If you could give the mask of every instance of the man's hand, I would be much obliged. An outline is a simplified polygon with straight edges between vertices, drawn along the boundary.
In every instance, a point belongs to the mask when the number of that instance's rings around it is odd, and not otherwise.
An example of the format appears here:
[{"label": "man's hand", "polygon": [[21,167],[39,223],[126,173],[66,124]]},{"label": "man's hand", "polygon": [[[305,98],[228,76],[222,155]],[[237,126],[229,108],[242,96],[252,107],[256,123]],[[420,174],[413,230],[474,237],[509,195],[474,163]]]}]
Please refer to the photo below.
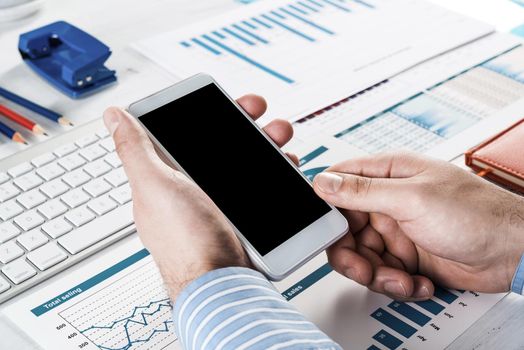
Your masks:
[{"label": "man's hand", "polygon": [[[104,122],[114,138],[117,152],[123,163],[132,191],[134,218],[140,238],[157,263],[171,297],[174,300],[183,287],[196,278],[213,269],[232,266],[249,266],[250,262],[229,224],[221,212],[204,192],[181,173],[175,170],[162,161],[145,132],[137,122],[123,110],[114,107],[106,110],[104,114]],[[263,130],[281,147],[292,137],[292,129],[290,123],[280,120],[275,120],[267,125]],[[259,96],[247,95],[237,101],[255,120],[266,111],[266,102]]]},{"label": "man's hand", "polygon": [[433,295],[434,283],[451,288],[475,290],[485,292],[501,292],[509,290],[512,277],[524,248],[524,199],[500,188],[451,164],[411,154],[396,154],[361,158],[347,161],[334,166],[315,178],[314,187],[317,194],[330,203],[343,209],[349,220],[352,234],[348,234],[328,250],[329,263],[340,273],[373,290],[401,300],[427,299]]}]

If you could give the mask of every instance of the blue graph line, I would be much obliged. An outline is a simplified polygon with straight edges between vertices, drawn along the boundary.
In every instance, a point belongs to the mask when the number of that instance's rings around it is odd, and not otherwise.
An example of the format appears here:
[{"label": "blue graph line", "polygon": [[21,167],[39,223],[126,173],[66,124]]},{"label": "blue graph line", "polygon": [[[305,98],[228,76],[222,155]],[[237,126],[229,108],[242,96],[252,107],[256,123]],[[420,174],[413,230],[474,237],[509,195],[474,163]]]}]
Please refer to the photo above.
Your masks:
[{"label": "blue graph line", "polygon": [[287,83],[291,84],[295,81],[263,65],[240,53],[226,45],[214,39],[207,35],[203,35],[203,38],[233,55],[242,60],[268,73],[273,76],[282,80]]},{"label": "blue graph line", "polygon": [[324,7],[324,5],[314,0],[306,0],[313,4],[319,7]]},{"label": "blue graph line", "polygon": [[187,48],[190,47],[190,44],[184,41],[183,40],[180,44],[185,47]]},{"label": "blue graph line", "polygon": [[[174,322],[171,320],[164,321],[161,328],[154,329],[146,338],[138,339],[131,339],[131,335],[129,332],[129,324],[136,324],[144,326],[149,325],[145,316],[152,316],[158,313],[164,308],[172,308],[171,301],[167,298],[159,300],[153,301],[147,305],[141,306],[136,306],[132,311],[131,315],[118,320],[113,321],[110,325],[101,326],[93,325],[79,332],[83,334],[93,330],[106,329],[114,329],[119,324],[123,322],[123,327],[126,337],[127,344],[118,348],[112,348],[97,344],[98,347],[105,350],[125,350],[130,349],[133,345],[150,341],[157,333],[168,332],[170,331],[169,324]],[[158,303],[158,307],[154,310],[150,312],[139,312],[139,310],[146,309]],[[139,316],[140,320],[133,320],[135,316]]]},{"label": "blue graph line", "polygon": [[236,24],[234,24],[233,27],[239,31],[261,42],[265,44],[268,44],[269,42],[263,38],[243,28]]},{"label": "blue graph line", "polygon": [[198,39],[197,38],[193,38],[192,41],[203,48],[209,51],[215,55],[220,55],[221,53],[217,50],[204,43]]},{"label": "blue graph line", "polygon": [[284,8],[281,8],[281,12],[282,11],[291,16],[313,27],[330,35],[334,35],[335,33],[330,30],[319,25],[311,21],[293,13]]},{"label": "blue graph line", "polygon": [[278,13],[274,11],[270,11],[273,15],[281,19],[285,19],[285,15],[284,17],[283,15]]},{"label": "blue graph line", "polygon": [[241,41],[245,43],[250,46],[254,46],[255,44],[255,43],[249,40],[238,34],[227,28],[223,28],[224,31],[229,34]]},{"label": "blue graph line", "polygon": [[362,0],[353,0],[354,2],[373,9],[376,7]]},{"label": "blue graph line", "polygon": [[315,39],[295,29],[290,27],[285,24],[266,15],[262,15],[263,18],[297,35],[309,41],[314,42],[315,42]]},{"label": "blue graph line", "polygon": [[305,8],[306,8],[314,12],[319,12],[319,10],[301,1],[299,1],[298,4],[299,4]]},{"label": "blue graph line", "polygon": [[272,27],[272,26],[256,18],[252,18],[253,21],[265,27],[266,28],[271,29]]},{"label": "blue graph line", "polygon": [[243,24],[251,28],[252,29],[256,29],[258,28],[251,23],[247,21],[242,21]]},{"label": "blue graph line", "polygon": [[288,7],[304,15],[308,15],[308,13],[306,11],[291,4],[287,6],[290,6]]},{"label": "blue graph line", "polygon": [[225,39],[226,37],[224,35],[217,31],[213,31],[213,34],[219,38],[221,39]]},{"label": "blue graph line", "polygon": [[351,12],[351,10],[349,8],[345,7],[333,2],[334,1],[328,0],[321,0],[324,2],[336,8],[345,12]]}]

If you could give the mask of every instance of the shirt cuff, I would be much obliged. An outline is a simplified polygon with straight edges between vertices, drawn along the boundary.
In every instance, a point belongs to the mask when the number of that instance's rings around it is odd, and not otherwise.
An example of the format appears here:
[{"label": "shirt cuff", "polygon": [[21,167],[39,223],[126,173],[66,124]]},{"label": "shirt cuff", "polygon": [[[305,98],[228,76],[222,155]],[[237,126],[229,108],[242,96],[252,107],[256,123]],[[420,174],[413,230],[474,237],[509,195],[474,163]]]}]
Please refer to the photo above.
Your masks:
[{"label": "shirt cuff", "polygon": [[235,349],[247,347],[254,350],[285,346],[288,349],[342,349],[309,321],[285,299],[261,273],[247,268],[231,267],[211,271],[192,282],[180,293],[174,305],[173,314],[176,332],[185,350],[208,349]]},{"label": "shirt cuff", "polygon": [[511,285],[511,291],[518,294],[524,295],[524,254],[523,254],[520,261],[513,278]]}]

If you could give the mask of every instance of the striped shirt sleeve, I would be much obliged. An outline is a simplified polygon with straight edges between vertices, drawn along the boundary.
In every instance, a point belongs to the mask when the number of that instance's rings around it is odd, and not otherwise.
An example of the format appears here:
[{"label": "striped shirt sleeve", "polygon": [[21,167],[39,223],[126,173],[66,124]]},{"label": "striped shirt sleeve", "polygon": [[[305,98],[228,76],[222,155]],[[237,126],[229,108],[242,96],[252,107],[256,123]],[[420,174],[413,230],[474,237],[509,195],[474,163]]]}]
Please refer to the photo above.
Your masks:
[{"label": "striped shirt sleeve", "polygon": [[284,349],[288,350],[305,349],[339,350],[341,348],[291,305],[281,295],[263,275],[251,269],[236,267],[213,270],[188,285],[177,298],[173,311],[174,322],[179,340],[185,350],[227,350],[231,349],[240,350]]},{"label": "striped shirt sleeve", "polygon": [[518,265],[514,276],[512,281],[511,288],[512,292],[514,292],[518,294],[524,295],[524,254],[523,254],[520,261],[519,265]]}]

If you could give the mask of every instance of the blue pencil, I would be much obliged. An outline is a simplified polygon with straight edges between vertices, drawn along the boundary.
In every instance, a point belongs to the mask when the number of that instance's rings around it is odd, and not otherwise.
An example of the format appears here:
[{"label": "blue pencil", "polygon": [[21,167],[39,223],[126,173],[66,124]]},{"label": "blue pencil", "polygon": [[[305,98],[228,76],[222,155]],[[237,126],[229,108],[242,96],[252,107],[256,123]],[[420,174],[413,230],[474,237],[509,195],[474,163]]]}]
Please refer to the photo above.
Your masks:
[{"label": "blue pencil", "polygon": [[0,123],[0,133],[4,134],[6,136],[10,139],[16,142],[21,143],[28,144],[21,134],[8,126],[1,122]]},{"label": "blue pencil", "polygon": [[63,125],[73,125],[70,121],[65,118],[60,114],[37,104],[28,100],[5,89],[0,86],[0,96],[1,96],[15,103],[28,109],[49,119]]}]

